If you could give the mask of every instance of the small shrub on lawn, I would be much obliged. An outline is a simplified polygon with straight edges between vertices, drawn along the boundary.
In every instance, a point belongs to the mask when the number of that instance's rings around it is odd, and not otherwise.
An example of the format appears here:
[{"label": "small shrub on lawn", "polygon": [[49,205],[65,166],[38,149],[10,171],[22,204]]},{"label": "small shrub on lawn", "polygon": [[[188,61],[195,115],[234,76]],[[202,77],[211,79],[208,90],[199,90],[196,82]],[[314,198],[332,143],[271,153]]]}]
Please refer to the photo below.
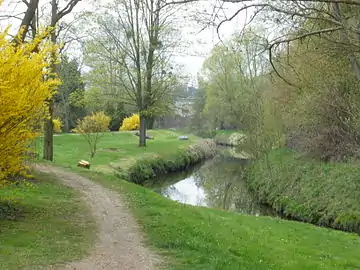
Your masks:
[{"label": "small shrub on lawn", "polygon": [[13,197],[6,197],[0,199],[0,220],[18,220],[23,214],[23,209],[17,200]]},{"label": "small shrub on lawn", "polygon": [[53,122],[53,129],[54,133],[61,133],[62,131],[63,124],[60,118],[56,118],[52,120]]},{"label": "small shrub on lawn", "polygon": [[135,130],[139,129],[140,123],[140,119],[139,114],[133,114],[133,115],[124,119],[121,126],[119,130],[122,131],[128,131]]}]

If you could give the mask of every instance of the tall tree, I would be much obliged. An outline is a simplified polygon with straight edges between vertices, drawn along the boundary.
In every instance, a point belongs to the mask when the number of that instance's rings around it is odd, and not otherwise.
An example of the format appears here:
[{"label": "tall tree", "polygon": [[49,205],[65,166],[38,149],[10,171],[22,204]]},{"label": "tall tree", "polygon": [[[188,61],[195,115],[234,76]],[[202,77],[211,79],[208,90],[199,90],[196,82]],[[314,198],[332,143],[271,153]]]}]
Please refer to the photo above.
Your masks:
[{"label": "tall tree", "polygon": [[159,0],[117,0],[114,4],[109,6],[110,11],[97,17],[98,30],[94,39],[96,51],[90,52],[94,55],[113,63],[113,68],[116,72],[112,73],[116,82],[121,88],[123,92],[123,101],[127,104],[135,106],[140,115],[140,127],[139,146],[146,146],[146,135],[147,123],[150,118],[166,107],[165,103],[176,81],[175,75],[171,70],[170,59],[171,53],[177,41],[172,35],[174,26],[171,19],[174,11],[162,6],[163,1]]},{"label": "tall tree", "polygon": [[[51,0],[51,18],[50,23],[51,35],[50,39],[53,44],[57,44],[58,40],[58,32],[56,31],[56,27],[60,20],[65,16],[70,13],[73,9],[81,0],[71,0],[66,3],[65,7],[60,7],[58,0]],[[44,136],[43,159],[53,161],[53,122],[54,106],[54,102],[53,98],[48,100],[48,110],[49,118],[45,120],[44,129]],[[53,54],[50,60],[51,64],[50,68],[53,73],[58,73],[56,62],[56,56],[57,55]]]},{"label": "tall tree", "polygon": [[227,127],[233,127],[241,128],[245,123],[245,119],[248,114],[249,106],[252,106],[251,101],[255,91],[256,84],[255,79],[265,71],[265,62],[262,58],[262,53],[264,49],[264,43],[261,37],[258,36],[256,32],[249,30],[241,34],[234,34],[231,39],[215,47],[208,58],[204,62],[202,70],[202,78],[200,82],[201,87],[205,90],[206,102],[204,109],[205,114],[212,124],[212,128],[218,127],[222,128]]},{"label": "tall tree", "polygon": [[[21,1],[27,6],[17,34],[14,40],[15,44],[19,45],[25,41],[31,29],[31,38],[36,35],[38,25],[40,20],[39,15],[40,4],[39,0]],[[50,12],[50,21],[47,23],[47,27],[50,32],[50,41],[54,44],[58,43],[59,32],[57,27],[59,22],[67,15],[72,12],[74,8],[81,0],[69,0],[68,2],[62,3],[58,0],[51,0],[50,7],[46,6],[40,7]],[[44,130],[44,148],[43,155],[44,159],[49,160],[53,160],[53,124],[54,102],[53,98],[51,98],[47,101],[48,105],[48,110],[49,118],[45,119]],[[56,63],[57,59],[57,53],[54,52],[50,58],[51,63],[50,67],[51,71],[50,74],[57,74],[57,67]],[[34,48],[36,51],[38,48]]]},{"label": "tall tree", "polygon": [[61,62],[59,65],[58,71],[59,77],[62,82],[58,89],[58,91],[54,98],[55,108],[55,114],[60,117],[63,123],[63,131],[68,132],[76,126],[76,120],[86,115],[86,111],[82,106],[78,106],[74,101],[74,96],[80,97],[84,96],[85,89],[85,85],[83,81],[78,62],[75,59],[71,60],[64,54],[61,57]]}]

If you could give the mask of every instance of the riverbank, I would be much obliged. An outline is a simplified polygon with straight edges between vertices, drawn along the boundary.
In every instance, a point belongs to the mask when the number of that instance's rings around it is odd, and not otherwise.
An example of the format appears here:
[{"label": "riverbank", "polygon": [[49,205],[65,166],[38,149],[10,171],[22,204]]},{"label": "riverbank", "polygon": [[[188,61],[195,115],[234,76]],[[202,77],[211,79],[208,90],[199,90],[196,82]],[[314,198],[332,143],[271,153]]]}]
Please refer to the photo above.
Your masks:
[{"label": "riverbank", "polygon": [[360,265],[360,259],[358,255],[360,251],[360,238],[356,235],[318,227],[308,224],[283,220],[277,218],[249,216],[206,208],[186,205],[169,200],[146,188],[120,179],[113,175],[96,174],[84,171],[83,173],[93,180],[124,195],[136,218],[146,236],[147,244],[164,256],[166,269],[190,270],[199,269],[249,270],[258,269],[270,270],[287,269],[293,270],[314,269],[338,270],[353,269]]},{"label": "riverbank", "polygon": [[253,190],[261,202],[271,205],[277,211],[290,218],[315,224],[320,226],[324,226],[351,232],[355,232],[360,233],[360,179],[359,181],[360,170],[358,164],[344,163],[330,163],[326,164],[307,159],[290,150],[284,149],[272,150],[268,156],[256,161],[249,169],[248,182],[249,188]]},{"label": "riverbank", "polygon": [[208,139],[204,139],[190,145],[182,149],[178,149],[178,151],[161,155],[155,155],[152,157],[147,157],[136,160],[136,162],[125,171],[123,177],[132,182],[139,184],[145,183],[144,182],[169,173],[182,171],[187,169],[191,166],[198,164],[200,162],[215,156],[217,152],[216,143],[212,140]]}]

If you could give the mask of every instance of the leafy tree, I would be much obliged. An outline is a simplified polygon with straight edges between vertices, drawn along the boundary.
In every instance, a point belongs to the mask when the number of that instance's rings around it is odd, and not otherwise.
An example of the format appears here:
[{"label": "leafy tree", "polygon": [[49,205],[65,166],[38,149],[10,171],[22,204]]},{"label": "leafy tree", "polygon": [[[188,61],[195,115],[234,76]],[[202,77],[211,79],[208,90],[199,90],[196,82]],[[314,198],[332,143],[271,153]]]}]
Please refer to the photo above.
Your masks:
[{"label": "leafy tree", "polygon": [[209,121],[212,129],[218,128],[241,128],[246,124],[248,113],[250,109],[252,98],[255,94],[256,84],[256,77],[263,73],[264,67],[264,61],[258,56],[263,49],[262,39],[257,36],[255,30],[250,30],[244,33],[234,35],[231,39],[220,45],[218,45],[212,50],[211,55],[204,61],[200,81],[200,86],[205,92],[205,104],[203,112],[206,117]]},{"label": "leafy tree", "polygon": [[121,100],[127,105],[133,106],[132,110],[140,113],[140,127],[139,146],[145,146],[147,123],[150,119],[166,111],[174,86],[177,82],[175,75],[171,70],[169,59],[171,55],[169,51],[174,45],[173,32],[173,25],[171,25],[171,11],[167,6],[163,7],[163,1],[135,0],[128,1],[118,0],[108,8],[113,12],[107,12],[96,17],[98,31],[91,31],[94,38],[88,45],[87,55],[92,59],[91,65],[96,66],[95,72],[102,72],[110,75],[110,90],[114,90],[121,94]]},{"label": "leafy tree", "polygon": [[[81,0],[73,0],[62,2],[55,0],[50,0],[50,9],[47,9],[39,5],[39,0],[31,0],[27,1],[22,1],[26,6],[26,10],[22,19],[18,33],[14,39],[14,44],[18,45],[25,41],[29,33],[31,34],[30,39],[37,35],[38,30],[40,9],[41,12],[50,10],[49,19],[45,24],[50,34],[49,40],[54,44],[58,45],[60,29],[58,26],[60,21],[67,15],[72,12],[74,8]],[[44,139],[43,156],[45,160],[53,160],[53,127],[54,105],[54,101],[52,98],[47,101],[49,117],[44,120]],[[57,54],[61,50],[58,47],[58,52],[55,52],[48,58],[51,63],[49,67],[52,74],[57,72]],[[55,76],[49,76],[50,79]],[[34,48],[35,52],[38,48]],[[11,16],[16,18],[18,16]]]},{"label": "leafy tree", "polygon": [[93,158],[95,156],[97,149],[97,145],[99,141],[105,132],[109,131],[110,117],[105,115],[104,112],[99,112],[91,114],[85,117],[81,120],[78,120],[77,127],[73,130],[77,133],[80,134],[85,138],[88,143],[90,151],[90,158]]},{"label": "leafy tree", "polygon": [[54,99],[55,106],[55,110],[54,114],[59,116],[63,123],[63,131],[68,132],[76,126],[76,120],[86,115],[86,112],[83,106],[79,106],[72,98],[76,95],[81,99],[84,95],[85,89],[78,62],[75,59],[71,60],[64,54],[61,57],[61,63],[59,64],[58,71],[59,77],[62,82],[58,89],[58,92]]}]

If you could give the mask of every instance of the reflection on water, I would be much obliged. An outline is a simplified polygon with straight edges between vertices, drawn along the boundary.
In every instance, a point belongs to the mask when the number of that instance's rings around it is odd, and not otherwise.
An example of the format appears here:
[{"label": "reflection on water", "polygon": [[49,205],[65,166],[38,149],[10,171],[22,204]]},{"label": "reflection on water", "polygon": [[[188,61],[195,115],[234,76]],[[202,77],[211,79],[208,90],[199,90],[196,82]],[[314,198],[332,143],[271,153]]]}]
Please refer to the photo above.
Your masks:
[{"label": "reflection on water", "polygon": [[176,183],[166,187],[161,190],[162,195],[176,201],[188,204],[199,206],[207,206],[206,200],[206,195],[205,191],[201,186],[197,186],[194,175],[189,177]]},{"label": "reflection on water", "polygon": [[199,206],[203,206],[254,215],[276,215],[274,211],[269,207],[259,204],[246,186],[245,173],[246,160],[233,159],[222,156],[219,156],[204,163],[190,171],[169,175],[161,179],[154,179],[154,184],[147,184],[152,188],[167,198],[187,204]]}]

